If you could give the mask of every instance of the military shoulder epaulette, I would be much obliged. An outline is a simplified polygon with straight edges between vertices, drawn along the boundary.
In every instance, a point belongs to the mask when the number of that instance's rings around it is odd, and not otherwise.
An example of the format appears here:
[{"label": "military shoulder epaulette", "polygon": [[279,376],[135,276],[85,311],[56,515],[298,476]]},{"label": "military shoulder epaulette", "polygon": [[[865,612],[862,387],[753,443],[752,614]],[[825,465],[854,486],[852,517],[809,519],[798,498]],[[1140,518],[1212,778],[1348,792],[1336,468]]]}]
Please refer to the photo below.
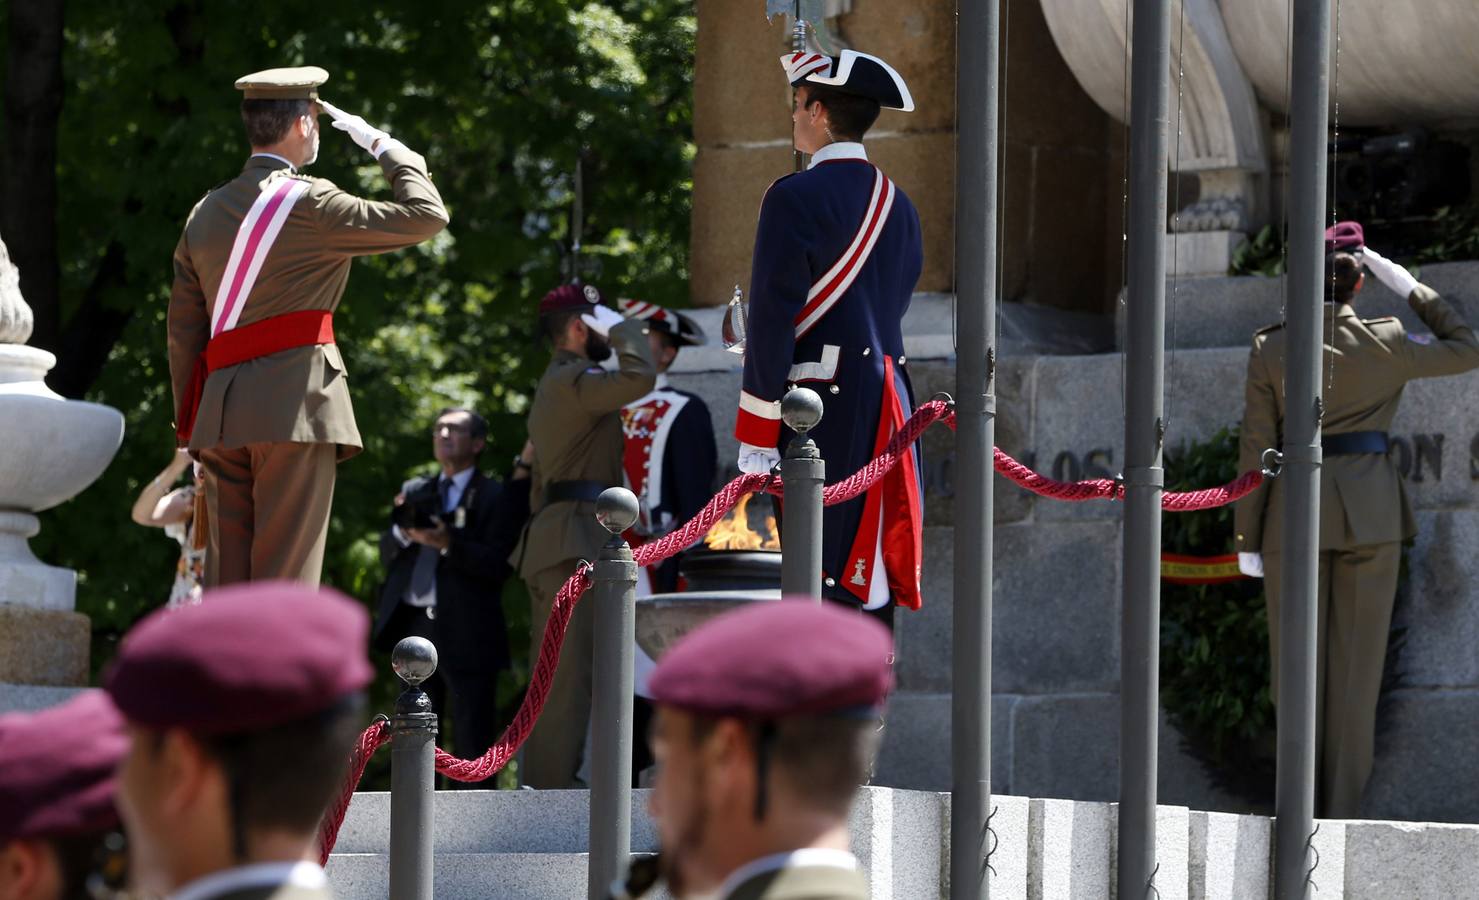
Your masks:
[{"label": "military shoulder epaulette", "polygon": [[1384,324],[1388,323],[1400,325],[1400,319],[1394,316],[1387,316],[1368,319],[1362,319],[1363,324],[1369,325]]},{"label": "military shoulder epaulette", "polygon": [[1275,332],[1284,328],[1284,323],[1281,322],[1270,325],[1257,330],[1254,333],[1255,338],[1256,337]]},{"label": "military shoulder epaulette", "polygon": [[767,188],[767,193],[781,183],[802,173],[796,172],[790,172],[774,180]]}]

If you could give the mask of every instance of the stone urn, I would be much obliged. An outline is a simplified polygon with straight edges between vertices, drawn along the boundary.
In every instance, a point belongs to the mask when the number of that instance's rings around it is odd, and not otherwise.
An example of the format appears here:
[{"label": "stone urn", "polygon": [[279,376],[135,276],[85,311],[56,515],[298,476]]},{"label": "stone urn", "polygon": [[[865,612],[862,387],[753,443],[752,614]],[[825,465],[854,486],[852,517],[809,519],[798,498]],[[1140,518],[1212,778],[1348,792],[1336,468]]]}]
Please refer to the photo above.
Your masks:
[{"label": "stone urn", "polygon": [[[44,564],[31,552],[27,541],[40,531],[36,514],[76,496],[101,475],[121,445],[125,420],[119,411],[99,404],[67,400],[48,388],[43,379],[57,361],[52,353],[24,345],[32,330],[32,314],[19,293],[19,274],[0,241],[0,423],[0,548],[0,708],[32,705],[21,700],[13,685],[66,687],[85,684],[88,676],[90,626],[86,617],[75,612],[76,572]],[[110,510],[98,521],[118,520],[126,511]]]}]

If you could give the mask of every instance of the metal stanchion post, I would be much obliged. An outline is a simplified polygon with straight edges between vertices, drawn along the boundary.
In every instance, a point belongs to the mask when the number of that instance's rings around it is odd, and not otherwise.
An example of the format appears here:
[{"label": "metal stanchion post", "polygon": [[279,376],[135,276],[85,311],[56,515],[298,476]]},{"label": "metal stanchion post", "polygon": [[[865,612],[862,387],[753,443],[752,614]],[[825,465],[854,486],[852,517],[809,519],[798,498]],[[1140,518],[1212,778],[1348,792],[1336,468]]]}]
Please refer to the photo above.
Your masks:
[{"label": "metal stanchion post", "polygon": [[398,643],[392,653],[393,670],[408,687],[397,699],[391,725],[391,748],[392,756],[389,879],[389,896],[398,900],[432,900],[433,896],[435,739],[438,731],[437,715],[428,696],[419,686],[433,675],[437,666],[437,652],[431,641],[418,637],[407,637]]},{"label": "metal stanchion post", "polygon": [[1130,126],[1130,192],[1128,218],[1125,432],[1125,502],[1122,580],[1120,786],[1117,894],[1123,900],[1142,900],[1155,893],[1156,851],[1159,638],[1162,469],[1165,302],[1165,255],[1170,57],[1170,4],[1164,0],[1134,0]]},{"label": "metal stanchion post", "polygon": [[996,398],[994,389],[998,195],[997,169],[1000,134],[998,119],[1000,0],[963,0],[958,5],[958,93],[956,233],[957,284],[956,327],[958,350],[956,361],[956,471],[952,637],[952,688],[950,888],[951,900],[985,900],[991,895],[988,874],[990,799],[993,508],[992,455]]},{"label": "metal stanchion post", "polygon": [[1311,0],[1293,5],[1291,83],[1287,336],[1287,356],[1282,487],[1284,492],[1279,658],[1274,663],[1278,666],[1275,852],[1275,897],[1279,900],[1300,900],[1311,896],[1309,840],[1313,830],[1316,761],[1317,613],[1321,446],[1322,301],[1325,293],[1323,232],[1326,198],[1330,0]]},{"label": "metal stanchion post", "polygon": [[596,520],[613,535],[601,551],[595,567],[591,596],[582,602],[594,603],[594,674],[588,876],[589,900],[607,900],[612,894],[613,884],[625,878],[630,856],[631,836],[631,777],[633,738],[635,615],[637,570],[629,544],[620,535],[639,518],[638,498],[628,489],[614,487],[602,492],[596,503]]},{"label": "metal stanchion post", "polygon": [[822,525],[825,464],[815,443],[807,434],[823,417],[823,404],[819,394],[807,388],[794,388],[783,397],[781,408],[782,421],[797,434],[787,447],[780,467],[785,489],[783,508],[781,588],[785,596],[809,596],[820,601],[822,584]]}]

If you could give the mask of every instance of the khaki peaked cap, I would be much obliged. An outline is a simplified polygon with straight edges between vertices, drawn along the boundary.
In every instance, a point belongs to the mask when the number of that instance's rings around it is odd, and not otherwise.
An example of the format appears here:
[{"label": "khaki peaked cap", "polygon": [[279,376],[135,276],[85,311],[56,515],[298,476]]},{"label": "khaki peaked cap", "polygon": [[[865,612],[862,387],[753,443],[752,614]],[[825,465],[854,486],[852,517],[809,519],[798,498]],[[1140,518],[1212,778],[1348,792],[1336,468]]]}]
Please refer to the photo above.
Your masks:
[{"label": "khaki peaked cap", "polygon": [[238,78],[234,87],[244,92],[244,99],[318,100],[317,88],[329,80],[329,73],[322,68],[314,66],[267,69]]}]

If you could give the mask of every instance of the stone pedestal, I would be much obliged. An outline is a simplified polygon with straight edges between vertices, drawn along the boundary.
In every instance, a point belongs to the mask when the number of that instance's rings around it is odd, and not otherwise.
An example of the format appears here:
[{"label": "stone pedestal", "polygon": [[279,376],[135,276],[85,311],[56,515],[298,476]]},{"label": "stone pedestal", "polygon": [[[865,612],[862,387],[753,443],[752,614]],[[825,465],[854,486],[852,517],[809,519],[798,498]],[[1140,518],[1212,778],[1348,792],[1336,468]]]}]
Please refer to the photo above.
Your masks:
[{"label": "stone pedestal", "polygon": [[120,411],[97,404],[67,400],[49,389],[43,379],[57,361],[52,353],[24,345],[32,330],[32,313],[19,292],[19,274],[0,241],[0,422],[7,423],[0,431],[0,712],[41,707],[67,699],[68,690],[87,684],[90,666],[90,622],[75,611],[76,572],[41,563],[26,542],[40,531],[35,513],[55,506],[80,493],[100,476],[121,445],[125,421]]},{"label": "stone pedestal", "polygon": [[36,558],[26,542],[39,532],[39,520],[28,513],[0,511],[0,603],[12,604],[18,603],[41,611],[71,611],[75,604],[76,574],[73,570],[46,565]]},{"label": "stone pedestal", "polygon": [[38,609],[10,603],[0,603],[0,682],[49,687],[67,687],[83,685],[88,680],[90,640],[90,624],[87,617],[76,612]]}]

